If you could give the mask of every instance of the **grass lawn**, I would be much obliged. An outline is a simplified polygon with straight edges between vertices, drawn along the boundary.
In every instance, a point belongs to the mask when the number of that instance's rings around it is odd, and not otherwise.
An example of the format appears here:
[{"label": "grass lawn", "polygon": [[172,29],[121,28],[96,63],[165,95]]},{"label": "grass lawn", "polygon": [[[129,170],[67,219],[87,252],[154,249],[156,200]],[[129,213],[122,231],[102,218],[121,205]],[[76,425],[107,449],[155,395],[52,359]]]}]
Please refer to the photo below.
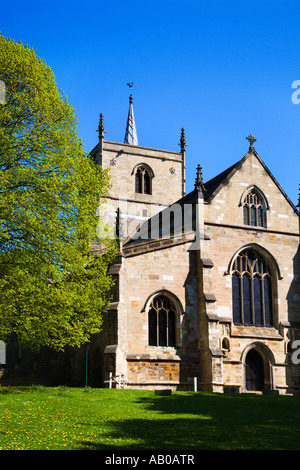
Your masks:
[{"label": "grass lawn", "polygon": [[120,390],[57,387],[53,388],[41,387],[0,387],[0,450],[125,450],[209,450],[300,449],[300,397],[248,395],[226,395],[197,392],[174,392],[171,397],[155,396],[154,391]]}]

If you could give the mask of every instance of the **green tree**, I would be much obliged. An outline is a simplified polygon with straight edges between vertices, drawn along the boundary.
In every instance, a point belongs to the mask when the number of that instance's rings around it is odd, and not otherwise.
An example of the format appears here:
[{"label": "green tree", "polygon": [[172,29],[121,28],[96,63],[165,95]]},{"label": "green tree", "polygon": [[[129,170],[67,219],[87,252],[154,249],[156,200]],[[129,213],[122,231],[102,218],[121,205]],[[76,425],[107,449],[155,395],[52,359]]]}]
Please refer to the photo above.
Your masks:
[{"label": "green tree", "polygon": [[0,104],[0,339],[6,341],[13,332],[20,344],[33,348],[47,346],[61,351],[66,345],[79,346],[89,340],[91,335],[101,330],[102,316],[108,305],[108,293],[113,281],[107,274],[107,268],[115,252],[115,241],[109,238],[101,239],[100,250],[97,257],[92,250],[93,243],[100,243],[96,236],[96,229],[99,222],[99,200],[109,189],[109,177],[107,172],[85,155],[77,133],[77,119],[65,95],[58,91],[53,73],[43,60],[29,47],[0,36],[0,78],[5,84],[6,97],[5,104]]}]

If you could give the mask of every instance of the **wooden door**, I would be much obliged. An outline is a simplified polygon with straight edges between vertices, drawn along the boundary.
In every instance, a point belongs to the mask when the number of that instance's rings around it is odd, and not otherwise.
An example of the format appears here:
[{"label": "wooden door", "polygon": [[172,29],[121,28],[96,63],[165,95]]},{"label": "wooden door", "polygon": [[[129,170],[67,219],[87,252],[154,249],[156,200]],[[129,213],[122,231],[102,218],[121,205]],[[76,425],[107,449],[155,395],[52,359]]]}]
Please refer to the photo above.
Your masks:
[{"label": "wooden door", "polygon": [[254,391],[260,391],[264,389],[264,364],[263,359],[259,352],[253,349],[248,352],[246,359],[246,389]]}]

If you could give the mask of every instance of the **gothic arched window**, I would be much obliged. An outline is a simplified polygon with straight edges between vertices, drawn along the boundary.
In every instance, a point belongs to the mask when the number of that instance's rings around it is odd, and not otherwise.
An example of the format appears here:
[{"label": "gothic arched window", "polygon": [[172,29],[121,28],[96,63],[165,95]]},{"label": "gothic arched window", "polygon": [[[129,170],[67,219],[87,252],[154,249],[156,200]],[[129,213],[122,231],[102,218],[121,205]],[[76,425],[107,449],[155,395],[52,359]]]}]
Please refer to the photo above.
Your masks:
[{"label": "gothic arched window", "polygon": [[273,326],[273,296],[272,273],[268,264],[264,258],[257,252],[253,249],[248,249],[241,252],[236,258],[233,264],[232,271],[232,292],[233,322],[236,324],[266,326]]},{"label": "gothic arched window", "polygon": [[248,192],[242,203],[243,207],[243,216],[244,224],[246,225],[262,227],[266,227],[266,205],[264,200],[261,194],[255,189],[253,189],[249,192]]},{"label": "gothic arched window", "polygon": [[136,193],[147,194],[152,194],[152,180],[153,174],[151,170],[151,169],[146,166],[140,165],[135,170],[135,191]]},{"label": "gothic arched window", "polygon": [[176,344],[176,305],[165,295],[159,295],[154,297],[150,305],[148,312],[148,316],[149,346],[159,346],[174,347]]}]

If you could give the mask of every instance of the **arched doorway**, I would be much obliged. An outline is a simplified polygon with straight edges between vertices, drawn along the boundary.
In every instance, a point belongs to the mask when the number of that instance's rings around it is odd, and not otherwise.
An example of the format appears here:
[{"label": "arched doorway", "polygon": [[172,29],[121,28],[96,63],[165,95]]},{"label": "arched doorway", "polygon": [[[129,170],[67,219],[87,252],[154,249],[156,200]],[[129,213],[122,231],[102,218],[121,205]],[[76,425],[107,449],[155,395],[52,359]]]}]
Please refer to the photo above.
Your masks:
[{"label": "arched doorway", "polygon": [[247,353],[246,360],[246,389],[250,391],[260,391],[264,390],[265,386],[264,361],[262,356],[256,349],[252,349]]}]

